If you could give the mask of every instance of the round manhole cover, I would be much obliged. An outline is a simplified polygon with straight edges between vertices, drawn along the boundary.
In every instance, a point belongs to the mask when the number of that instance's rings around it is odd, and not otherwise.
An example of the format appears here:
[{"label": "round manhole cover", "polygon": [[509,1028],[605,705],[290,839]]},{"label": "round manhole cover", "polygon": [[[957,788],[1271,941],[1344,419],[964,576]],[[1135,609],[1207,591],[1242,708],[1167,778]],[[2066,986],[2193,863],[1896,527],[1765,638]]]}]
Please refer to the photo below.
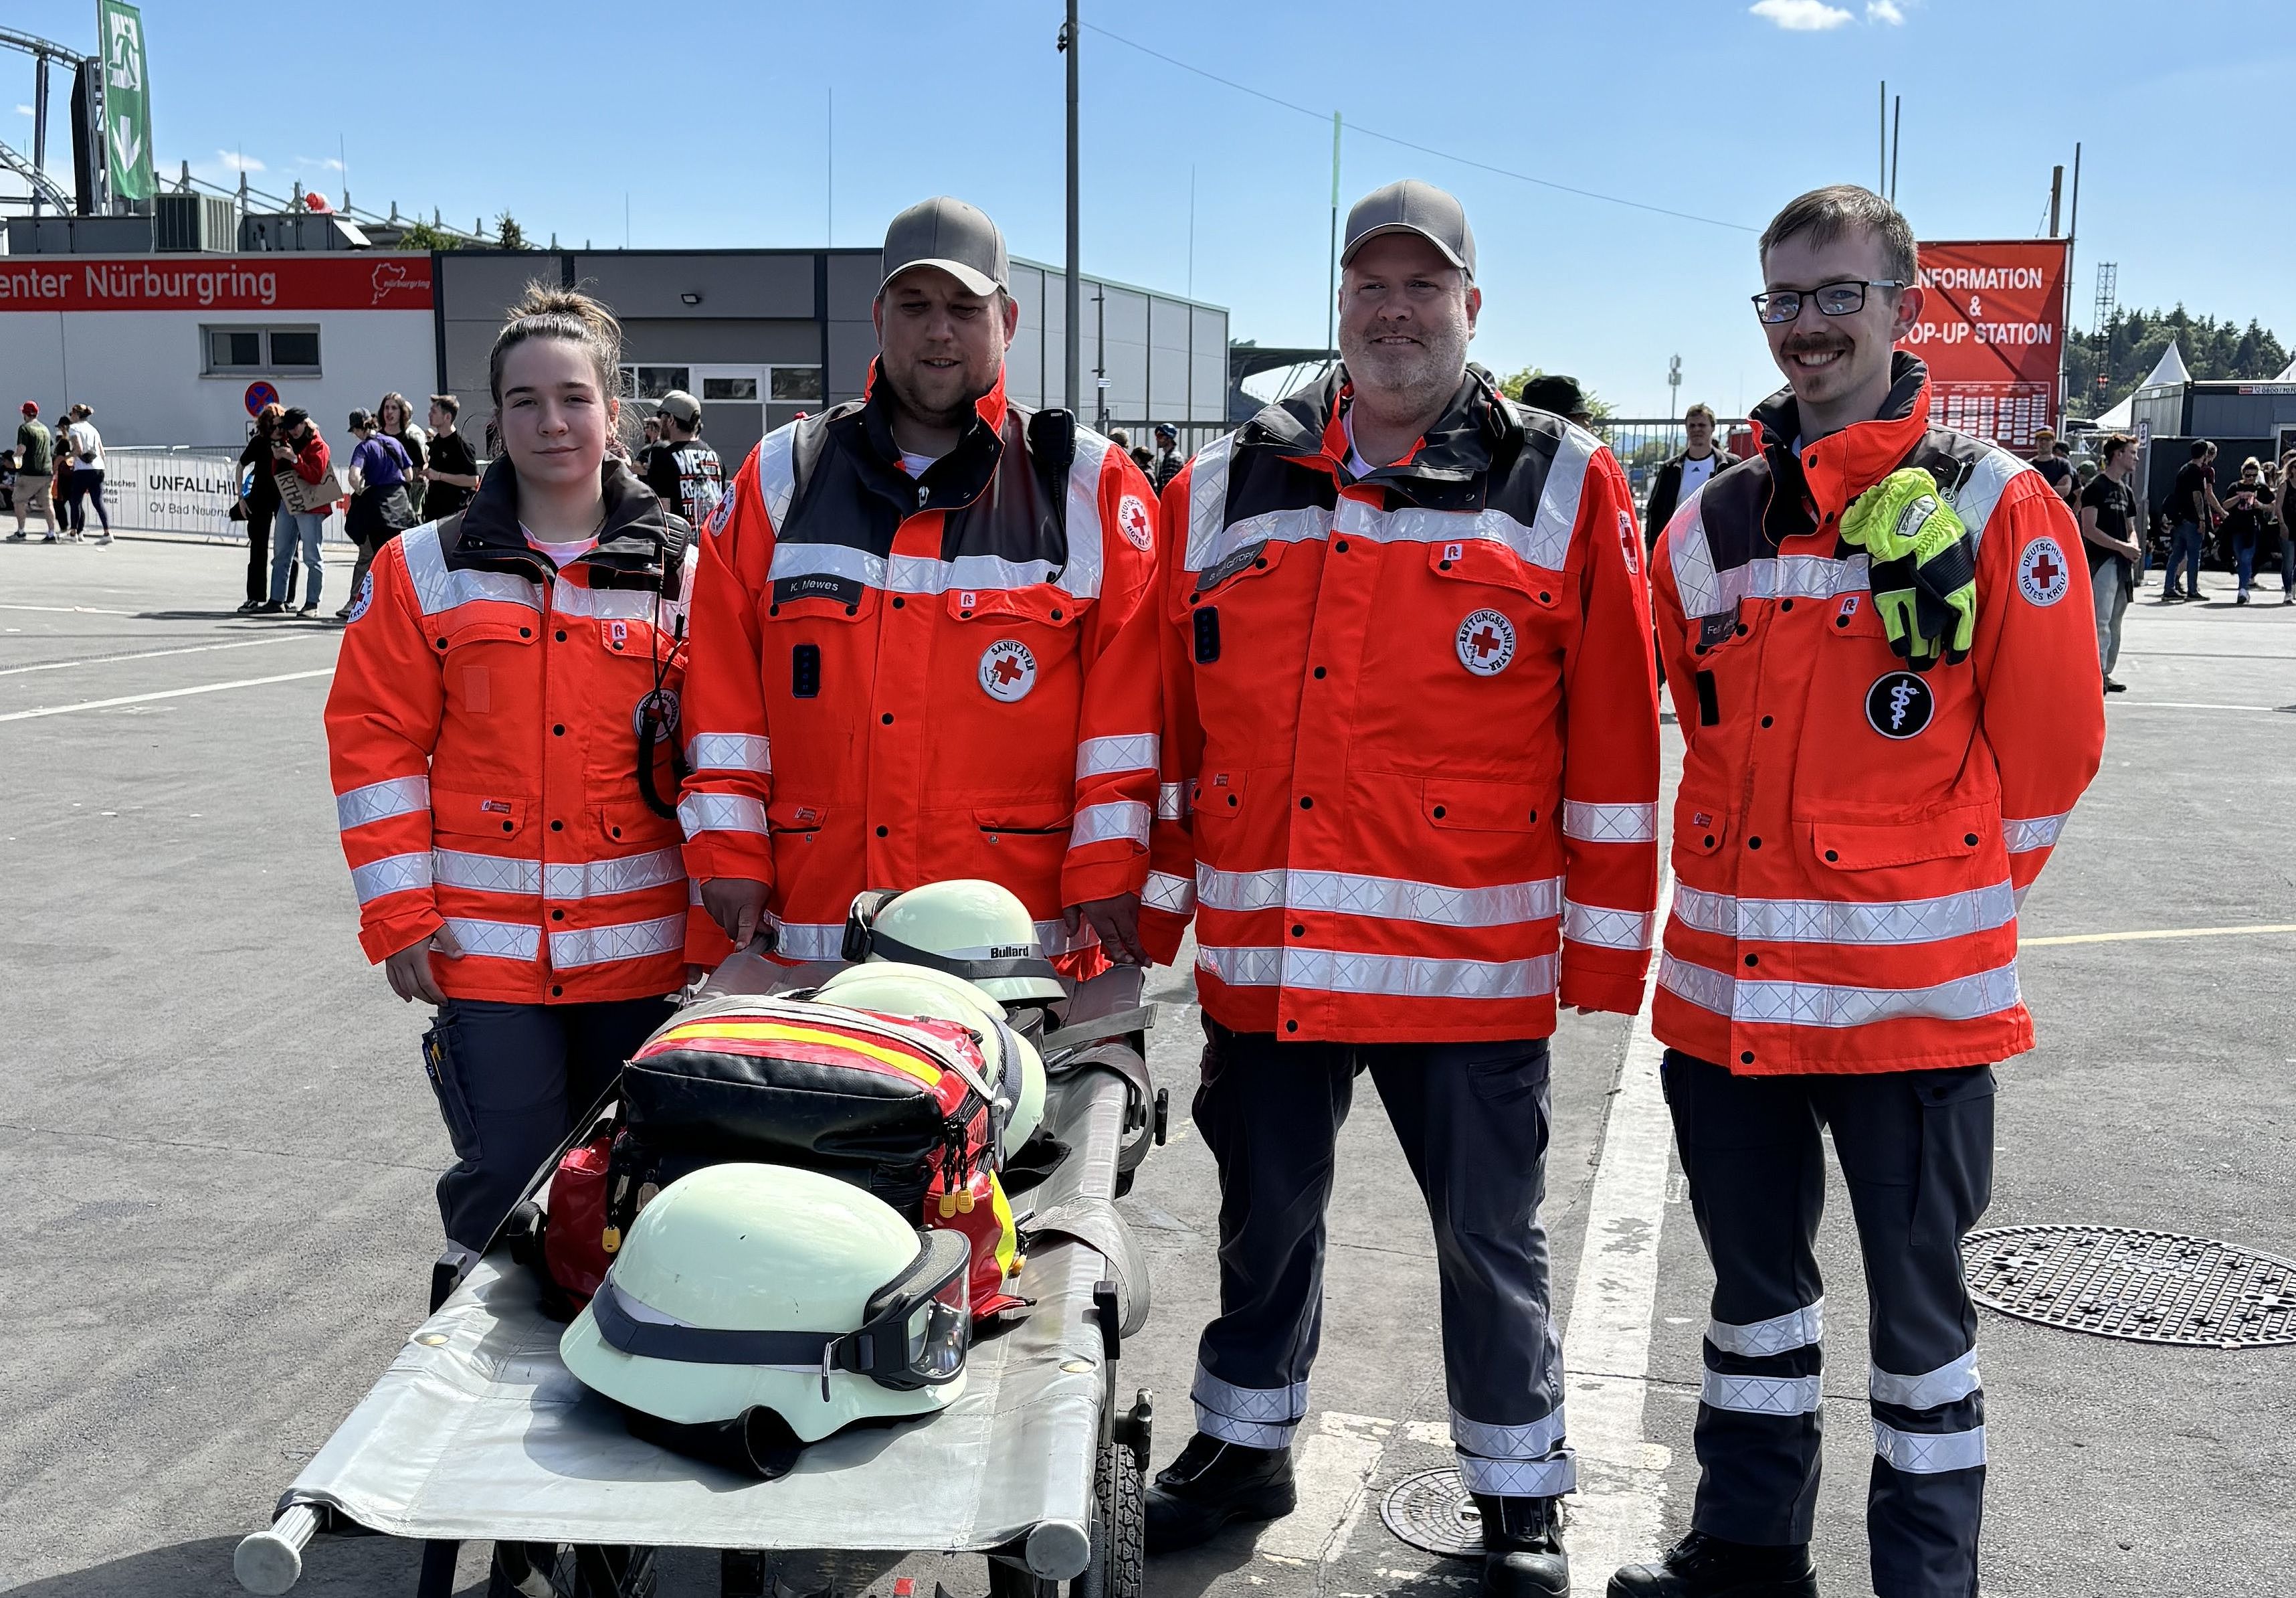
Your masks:
[{"label": "round manhole cover", "polygon": [[1381,1517],[1390,1530],[1406,1544],[1440,1556],[1480,1559],[1484,1553],[1480,1514],[1456,1469],[1446,1468],[1420,1473],[1403,1479],[1389,1491],[1381,1503]]},{"label": "round manhole cover", "polygon": [[2106,1337],[2185,1346],[2226,1348],[2296,1344],[2296,1263],[2210,1239],[2112,1227],[2030,1226],[1994,1229],[1971,1234],[1964,1246],[1964,1273],[1976,1302],[2012,1316]]}]

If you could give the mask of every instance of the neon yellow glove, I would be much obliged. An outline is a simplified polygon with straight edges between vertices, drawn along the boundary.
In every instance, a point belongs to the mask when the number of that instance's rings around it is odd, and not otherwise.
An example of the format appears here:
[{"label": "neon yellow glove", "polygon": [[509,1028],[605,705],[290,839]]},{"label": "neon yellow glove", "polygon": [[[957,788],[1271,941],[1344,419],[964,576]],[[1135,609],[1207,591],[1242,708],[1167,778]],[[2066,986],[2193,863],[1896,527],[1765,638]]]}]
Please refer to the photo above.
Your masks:
[{"label": "neon yellow glove", "polygon": [[1910,466],[1897,471],[1858,497],[1843,515],[1841,532],[1845,540],[1866,549],[1872,561],[1871,587],[1892,649],[1918,671],[1927,671],[1941,656],[1950,664],[1966,657],[1973,639],[1977,594],[1974,546],[1965,527],[1927,470]]}]

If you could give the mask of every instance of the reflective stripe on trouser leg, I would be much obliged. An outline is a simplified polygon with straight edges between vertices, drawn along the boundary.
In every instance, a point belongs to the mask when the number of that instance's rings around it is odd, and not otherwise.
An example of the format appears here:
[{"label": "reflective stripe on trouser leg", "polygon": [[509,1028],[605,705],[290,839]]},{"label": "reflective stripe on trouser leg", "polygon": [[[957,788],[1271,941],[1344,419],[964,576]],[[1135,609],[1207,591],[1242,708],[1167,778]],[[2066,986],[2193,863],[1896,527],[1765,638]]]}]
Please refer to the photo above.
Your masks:
[{"label": "reflective stripe on trouser leg", "polygon": [[1819,1387],[1824,1323],[1822,1285],[1811,1247],[1824,1198],[1823,1148],[1805,1077],[1735,1077],[1721,1067],[1670,1051],[1664,1059],[1664,1085],[1696,1220],[1714,1267],[1716,1285],[1702,1349],[1703,1375],[1693,1440],[1702,1468],[1692,1525],[1697,1529],[1728,1540],[1775,1545],[1808,1542],[1814,1524],[1822,1417]]},{"label": "reflective stripe on trouser leg", "polygon": [[1202,1075],[1192,1115],[1219,1168],[1219,1313],[1201,1333],[1193,1396],[1197,1429],[1225,1441],[1261,1449],[1287,1447],[1306,1409],[1306,1387],[1320,1334],[1325,1211],[1332,1183],[1333,1143],[1351,1102],[1353,1057],[1343,1045],[1281,1044],[1269,1034],[1234,1034],[1206,1017]]},{"label": "reflective stripe on trouser leg", "polygon": [[1461,1475],[1471,1491],[1496,1496],[1557,1497],[1575,1487],[1575,1461],[1565,1442],[1561,1347],[1550,1314],[1549,1246],[1538,1215],[1549,1128],[1547,1046],[1542,1040],[1366,1047],[1360,1050],[1428,1206],[1436,1241],[1452,1435]]},{"label": "reflective stripe on trouser leg", "polygon": [[1975,1339],[1976,1316],[1962,1273],[1961,1240],[1986,1207],[1991,1176],[1993,1079],[1982,1067],[1832,1079],[1820,1091],[1857,1218],[1871,1304],[1869,1391],[1874,1454],[1869,1477],[1868,1529],[1874,1589],[1884,1598],[1965,1598],[1975,1590],[1985,1473],[1986,1420]]}]

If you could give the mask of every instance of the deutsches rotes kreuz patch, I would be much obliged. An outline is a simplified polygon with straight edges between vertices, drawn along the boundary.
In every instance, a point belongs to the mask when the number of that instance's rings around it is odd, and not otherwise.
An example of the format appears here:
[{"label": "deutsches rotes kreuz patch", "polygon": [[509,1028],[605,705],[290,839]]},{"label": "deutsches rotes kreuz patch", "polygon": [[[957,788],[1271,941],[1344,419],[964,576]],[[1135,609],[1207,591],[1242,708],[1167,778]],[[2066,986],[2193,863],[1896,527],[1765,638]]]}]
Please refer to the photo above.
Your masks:
[{"label": "deutsches rotes kreuz patch", "polygon": [[1629,514],[1623,509],[1618,512],[1618,532],[1628,569],[1631,572],[1637,570],[1640,550],[1632,519]]},{"label": "deutsches rotes kreuz patch", "polygon": [[2025,546],[2019,557],[2018,582],[2021,593],[2030,605],[2041,607],[2050,606],[2064,597],[2069,586],[2069,567],[2055,540],[2045,536],[2033,539]]},{"label": "deutsches rotes kreuz patch", "polygon": [[1124,536],[1138,550],[1147,552],[1152,548],[1153,539],[1152,520],[1146,504],[1137,496],[1127,495],[1120,501],[1117,516],[1118,524]]},{"label": "deutsches rotes kreuz patch", "polygon": [[734,490],[730,487],[722,490],[706,522],[706,531],[713,536],[721,532],[729,520],[734,499]]},{"label": "deutsches rotes kreuz patch", "polygon": [[1456,648],[1461,663],[1474,675],[1488,677],[1504,671],[1512,662],[1518,644],[1513,623],[1500,611],[1487,608],[1472,612],[1460,624],[1456,635]]},{"label": "deutsches rotes kreuz patch", "polygon": [[356,622],[366,613],[372,603],[373,585],[373,574],[371,571],[363,577],[360,587],[347,616],[346,624]]},{"label": "deutsches rotes kreuz patch", "polygon": [[980,658],[978,675],[981,687],[992,698],[1007,703],[1017,702],[1029,695],[1037,680],[1037,664],[1030,650],[1019,639],[1003,638],[990,644]]}]

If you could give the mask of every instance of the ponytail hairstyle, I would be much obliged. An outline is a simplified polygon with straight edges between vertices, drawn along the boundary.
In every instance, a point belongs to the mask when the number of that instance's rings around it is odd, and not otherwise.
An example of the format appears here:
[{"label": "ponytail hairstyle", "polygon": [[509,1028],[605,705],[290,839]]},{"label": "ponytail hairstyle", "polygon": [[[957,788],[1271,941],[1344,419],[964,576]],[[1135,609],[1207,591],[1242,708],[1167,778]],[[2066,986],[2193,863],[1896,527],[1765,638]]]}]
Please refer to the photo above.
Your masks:
[{"label": "ponytail hairstyle", "polygon": [[[602,403],[611,407],[619,397],[623,332],[619,322],[602,301],[580,291],[536,280],[528,284],[521,298],[512,306],[489,356],[489,388],[498,415],[502,398],[503,370],[508,352],[518,344],[537,338],[563,339],[579,344],[590,357]],[[627,421],[610,429],[607,443],[609,458],[628,458]]]}]

